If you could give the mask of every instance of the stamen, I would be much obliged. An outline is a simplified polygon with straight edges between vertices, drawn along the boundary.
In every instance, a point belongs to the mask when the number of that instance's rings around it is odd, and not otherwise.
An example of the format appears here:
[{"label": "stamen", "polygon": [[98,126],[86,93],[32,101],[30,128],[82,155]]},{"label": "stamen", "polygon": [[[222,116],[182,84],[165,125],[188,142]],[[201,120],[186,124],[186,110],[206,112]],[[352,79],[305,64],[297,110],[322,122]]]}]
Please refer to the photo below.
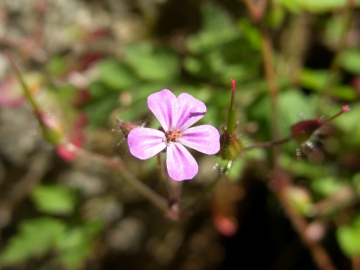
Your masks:
[{"label": "stamen", "polygon": [[177,130],[170,129],[166,134],[166,135],[167,142],[177,142],[179,137],[183,136],[182,135],[181,131],[179,130],[181,129],[175,129]]}]

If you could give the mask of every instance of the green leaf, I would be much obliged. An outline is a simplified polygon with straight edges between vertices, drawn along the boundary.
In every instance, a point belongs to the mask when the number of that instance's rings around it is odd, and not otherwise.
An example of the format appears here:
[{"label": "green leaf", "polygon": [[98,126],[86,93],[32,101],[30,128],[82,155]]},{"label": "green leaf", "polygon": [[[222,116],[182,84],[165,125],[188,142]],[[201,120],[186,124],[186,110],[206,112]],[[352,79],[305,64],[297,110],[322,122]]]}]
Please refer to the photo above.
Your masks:
[{"label": "green leaf", "polygon": [[231,181],[239,181],[242,174],[245,168],[246,164],[246,160],[243,158],[239,158],[231,162],[231,167],[228,171],[228,176]]},{"label": "green leaf", "polygon": [[41,185],[34,190],[32,194],[32,198],[35,204],[37,209],[42,212],[50,214],[68,214],[72,213],[75,207],[76,200],[75,195],[73,191],[63,186],[58,185],[54,185],[48,186]]},{"label": "green leaf", "polygon": [[103,98],[90,103],[85,106],[84,109],[90,120],[89,126],[94,127],[96,127],[104,125],[109,116],[109,115],[119,104],[119,97],[118,93],[112,93],[107,95],[107,96]]},{"label": "green leaf", "polygon": [[92,100],[100,99],[107,96],[111,91],[104,82],[100,81],[95,81],[90,83],[88,89]]},{"label": "green leaf", "polygon": [[[313,118],[314,114],[314,105],[316,97],[304,95],[300,90],[296,89],[288,89],[288,90],[280,92],[278,104],[279,108],[279,115],[281,118],[280,134],[282,138],[290,135],[290,127],[294,124],[306,118]],[[255,118],[258,121],[262,121],[265,123],[261,125],[261,130],[258,132],[267,132],[264,134],[269,134],[268,130],[271,125],[271,112],[270,99],[268,95],[265,95],[260,101],[252,106],[250,110],[251,116]],[[292,149],[294,149],[292,145]],[[288,146],[289,144],[285,145]]]},{"label": "green leaf", "polygon": [[316,70],[304,69],[301,73],[300,77],[300,81],[303,87],[310,88],[308,89],[315,90],[322,90],[322,89],[325,85],[325,84],[328,79],[329,74],[327,70]]},{"label": "green leaf", "polygon": [[64,265],[65,269],[76,269],[80,267],[83,262],[90,253],[91,249],[91,243],[87,237],[80,228],[76,228],[66,233],[62,239],[61,243],[59,245],[62,250],[61,251],[58,257],[60,263]]},{"label": "green leaf", "polygon": [[81,226],[76,227],[64,232],[62,236],[58,240],[56,244],[56,248],[59,254],[57,258],[60,263],[67,270],[79,269],[84,262],[91,254],[92,249],[95,236],[99,234],[103,227],[101,222],[93,220],[95,221],[90,221],[85,224]]},{"label": "green leaf", "polygon": [[12,237],[0,256],[0,261],[3,266],[11,266],[25,261],[33,257],[43,256],[53,248],[58,238],[62,235],[65,230],[65,225],[59,220],[51,218],[37,218],[39,219],[27,220],[21,224],[18,234]]},{"label": "green leaf", "polygon": [[239,33],[234,24],[230,20],[228,14],[216,7],[212,5],[204,5],[202,9],[202,25],[203,27],[199,33],[195,35],[191,36],[187,39],[187,46],[190,51],[195,54],[204,54],[216,48],[220,45],[225,43],[238,37]]},{"label": "green leaf", "polygon": [[104,82],[107,86],[114,90],[119,91],[126,90],[131,87],[137,82],[137,78],[131,69],[125,64],[112,59],[107,59],[100,62],[97,66],[99,73],[100,80]]},{"label": "green leaf", "polygon": [[[348,0],[323,0],[319,1],[309,0],[297,0],[298,3],[300,7],[306,10],[313,12],[327,12],[332,10],[346,7],[347,5]],[[355,0],[355,6],[359,6],[360,2],[359,0]]]},{"label": "green leaf", "polygon": [[326,23],[324,31],[324,40],[327,46],[331,48],[337,48],[339,44],[341,37],[345,27],[346,21],[345,23],[344,17],[342,13],[338,13],[340,14],[335,14],[330,18],[326,21]]},{"label": "green leaf", "polygon": [[294,160],[294,157],[289,155],[284,154],[280,156],[279,160],[279,164],[284,168],[297,175],[303,176],[308,178],[311,179],[319,179],[325,175],[327,175],[331,174],[331,168],[321,165],[321,166],[309,163],[308,161],[304,160]]},{"label": "green leaf", "polygon": [[336,233],[338,241],[340,246],[343,251],[347,256],[352,257],[360,255],[360,216],[358,216],[350,225],[346,225],[342,226],[338,229]]},{"label": "green leaf", "polygon": [[249,42],[252,46],[252,48],[259,50],[261,50],[261,35],[257,27],[247,19],[243,18],[241,19],[239,19],[238,25],[241,33],[245,38],[245,39],[249,41]]},{"label": "green leaf", "polygon": [[340,57],[340,65],[346,70],[356,75],[360,74],[360,49],[353,49],[351,50],[347,50],[342,53]]},{"label": "green leaf", "polygon": [[[300,77],[300,81],[303,87],[310,89],[319,93],[323,91],[329,77],[329,72],[326,70],[316,70],[304,69],[301,73]],[[356,90],[352,87],[347,85],[335,85],[330,85],[330,93],[333,97],[342,99],[347,101],[351,101],[357,98]],[[339,79],[335,76],[334,80],[336,83]]]},{"label": "green leaf", "polygon": [[324,197],[333,195],[335,193],[344,185],[344,181],[333,176],[326,176],[328,177],[317,178],[312,181],[311,185],[313,190],[324,196]]},{"label": "green leaf", "polygon": [[311,118],[314,114],[314,100],[310,97],[305,95],[298,89],[290,89],[280,93],[279,100],[279,113],[281,116],[282,122],[282,126],[285,126],[286,131],[288,131],[290,126],[299,121],[304,120],[300,117],[307,117]]},{"label": "green leaf", "polygon": [[[285,7],[294,12],[300,11],[302,9],[312,12],[318,13],[323,12],[327,12],[331,11],[335,9],[344,8],[347,4],[347,0],[320,0],[322,1],[314,0],[276,0],[277,3],[281,4]],[[355,6],[359,6],[360,2],[359,0],[355,0]]]},{"label": "green leaf", "polygon": [[138,121],[142,115],[150,112],[146,104],[147,97],[151,94],[157,92],[163,88],[164,88],[164,85],[160,83],[145,83],[137,86],[135,91],[131,91],[131,104],[125,108],[119,108],[120,113],[116,112],[116,116],[120,119],[126,121]]},{"label": "green leaf", "polygon": [[47,65],[48,72],[53,75],[57,76],[61,76],[65,74],[68,70],[69,66],[66,56],[62,55],[60,55],[52,57]]},{"label": "green leaf", "polygon": [[184,59],[184,66],[187,71],[192,74],[197,75],[202,71],[203,66],[200,60],[200,59],[193,57],[189,56]]},{"label": "green leaf", "polygon": [[156,48],[150,43],[142,42],[144,43],[137,43],[131,44],[126,47],[126,57],[128,62],[135,72],[141,79],[152,81],[170,81],[178,75],[180,69],[180,65],[177,57],[174,52],[160,48]]},{"label": "green leaf", "polygon": [[357,93],[355,88],[351,86],[345,85],[338,85],[331,88],[331,95],[336,98],[342,99],[344,101],[353,101],[357,99],[358,97],[358,93]]},{"label": "green leaf", "polygon": [[[145,121],[144,123],[140,122],[139,121],[140,116],[145,114],[146,112],[150,112],[149,111],[146,105],[146,100],[141,100],[143,101],[135,102],[128,108],[120,113],[118,113],[116,114],[119,119],[126,121],[135,121],[132,123],[137,124],[140,126],[148,123]],[[153,121],[156,123],[157,123],[155,120]]]},{"label": "green leaf", "polygon": [[358,196],[360,196],[360,173],[357,173],[353,176],[352,181],[352,182],[357,192]]},{"label": "green leaf", "polygon": [[96,236],[100,231],[102,227],[101,223],[97,221],[91,221],[84,225],[73,228],[68,231],[64,232],[62,237],[57,240],[56,247],[59,254],[57,258],[62,265],[67,270],[79,269],[86,259],[91,253],[92,249],[94,236]]}]

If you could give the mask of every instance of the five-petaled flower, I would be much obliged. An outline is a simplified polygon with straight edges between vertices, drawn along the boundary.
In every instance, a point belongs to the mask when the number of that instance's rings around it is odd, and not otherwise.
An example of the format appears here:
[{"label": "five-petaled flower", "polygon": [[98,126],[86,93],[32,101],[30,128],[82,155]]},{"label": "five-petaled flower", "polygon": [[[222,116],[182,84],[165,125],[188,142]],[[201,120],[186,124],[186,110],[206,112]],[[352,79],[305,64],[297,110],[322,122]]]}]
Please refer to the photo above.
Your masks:
[{"label": "five-petaled flower", "polygon": [[169,176],[173,179],[178,181],[191,179],[198,173],[198,165],[194,158],[184,146],[192,148],[200,152],[211,155],[217,153],[220,148],[219,138],[220,136],[218,130],[210,125],[201,125],[189,128],[206,114],[206,107],[204,103],[188,94],[183,93],[176,97],[171,91],[164,89],[149,96],[147,102],[150,109],[161,124],[162,129],[157,130],[149,128],[139,127],[131,130],[128,136],[128,143],[131,154],[140,159],[147,159],[157,154],[166,148],[166,163]]}]

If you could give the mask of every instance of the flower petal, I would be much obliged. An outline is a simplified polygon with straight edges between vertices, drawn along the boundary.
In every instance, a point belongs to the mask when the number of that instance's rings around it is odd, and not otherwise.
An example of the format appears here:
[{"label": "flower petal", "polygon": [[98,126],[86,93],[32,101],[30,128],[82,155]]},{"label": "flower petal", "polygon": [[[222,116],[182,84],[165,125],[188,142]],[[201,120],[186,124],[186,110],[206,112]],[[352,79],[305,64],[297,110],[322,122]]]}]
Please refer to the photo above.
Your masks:
[{"label": "flower petal", "polygon": [[160,91],[150,95],[147,100],[148,106],[158,120],[165,131],[169,131],[169,128],[173,126],[174,118],[174,113],[177,109],[177,99],[175,95],[170,91],[166,89]]},{"label": "flower petal", "polygon": [[186,93],[183,93],[179,95],[178,100],[178,107],[176,111],[176,120],[174,128],[178,128],[182,131],[183,131],[202,118],[205,114],[207,110],[205,104],[201,101]]},{"label": "flower petal", "polygon": [[210,125],[201,125],[194,127],[190,128],[182,132],[182,136],[179,138],[179,142],[186,146],[194,149],[205,154],[213,154],[217,153],[220,149],[220,135],[217,129]]},{"label": "flower petal", "polygon": [[171,178],[177,181],[192,179],[197,174],[198,170],[198,166],[196,161],[190,153],[182,144],[178,143],[170,143],[167,149],[167,155],[166,160],[168,173]]},{"label": "flower petal", "polygon": [[165,134],[158,130],[148,128],[138,127],[139,128],[132,129],[128,135],[128,138],[127,138],[130,151],[132,155],[140,159],[147,159],[155,155],[161,151],[166,147],[165,139]]}]

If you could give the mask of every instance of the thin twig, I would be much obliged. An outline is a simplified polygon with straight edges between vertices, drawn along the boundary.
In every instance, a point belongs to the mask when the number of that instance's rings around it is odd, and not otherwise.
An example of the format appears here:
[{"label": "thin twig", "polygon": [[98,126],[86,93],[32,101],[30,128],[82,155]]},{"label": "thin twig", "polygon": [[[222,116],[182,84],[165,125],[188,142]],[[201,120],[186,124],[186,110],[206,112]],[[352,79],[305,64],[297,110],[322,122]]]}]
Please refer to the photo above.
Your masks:
[{"label": "thin twig", "polygon": [[354,255],[354,257],[352,257],[352,269],[355,270],[360,270],[360,256],[358,255]]},{"label": "thin twig", "polygon": [[316,263],[320,269],[325,270],[337,270],[332,263],[331,258],[325,249],[317,242],[311,239],[307,236],[306,231],[308,224],[306,220],[299,211],[291,205],[286,195],[287,188],[284,187],[281,192],[277,193],[278,197],[284,208],[292,223],[299,235],[302,241],[309,249]]},{"label": "thin twig", "polygon": [[256,143],[252,145],[244,147],[243,150],[244,151],[250,150],[256,148],[266,148],[273,147],[277,145],[280,145],[287,142],[291,141],[294,138],[291,136],[277,141],[273,141],[265,142]]},{"label": "thin twig", "polygon": [[353,186],[345,186],[338,189],[337,192],[318,202],[314,204],[310,210],[310,214],[314,216],[325,216],[335,212],[338,212],[347,207],[357,202],[358,198],[357,194]]},{"label": "thin twig", "polygon": [[78,147],[68,142],[65,146],[67,150],[79,156],[92,159],[93,160],[106,165],[112,168],[117,171],[121,178],[129,184],[161,210],[164,214],[169,214],[169,209],[166,200],[165,200],[151,189],[145,185],[139,180],[130,173],[125,167],[119,158],[109,158],[86,150]]}]

